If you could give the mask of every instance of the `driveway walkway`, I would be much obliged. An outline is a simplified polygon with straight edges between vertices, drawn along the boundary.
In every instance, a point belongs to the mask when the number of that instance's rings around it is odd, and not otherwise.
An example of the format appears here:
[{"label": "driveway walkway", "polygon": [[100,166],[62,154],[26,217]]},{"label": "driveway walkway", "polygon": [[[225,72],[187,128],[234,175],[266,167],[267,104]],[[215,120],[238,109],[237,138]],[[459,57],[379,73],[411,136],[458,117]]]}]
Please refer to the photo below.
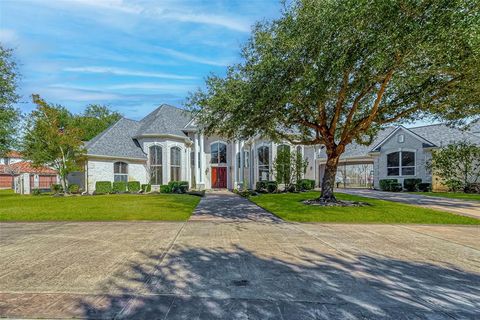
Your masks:
[{"label": "driveway walkway", "polygon": [[345,193],[378,199],[381,199],[415,205],[453,213],[472,217],[480,219],[480,202],[476,201],[471,201],[460,199],[454,199],[438,197],[426,196],[418,194],[413,194],[401,192],[398,193],[381,191],[366,189],[338,189],[337,191],[341,193]]},{"label": "driveway walkway", "polygon": [[235,221],[240,222],[254,221],[259,222],[279,222],[283,221],[246,199],[228,191],[213,191],[211,192],[207,192],[205,196],[198,205],[190,219],[190,221],[212,221],[231,222]]},{"label": "driveway walkway", "polygon": [[[203,201],[202,210],[189,222],[112,222],[0,223],[0,317],[31,318],[160,319],[377,319],[478,319],[480,307],[480,228],[461,226],[311,224],[295,224],[265,219],[265,212],[255,210],[237,196],[211,194]],[[245,219],[230,219],[234,211],[228,204],[245,206],[251,212]],[[213,210],[215,206],[220,210],[227,209],[227,216]]]}]

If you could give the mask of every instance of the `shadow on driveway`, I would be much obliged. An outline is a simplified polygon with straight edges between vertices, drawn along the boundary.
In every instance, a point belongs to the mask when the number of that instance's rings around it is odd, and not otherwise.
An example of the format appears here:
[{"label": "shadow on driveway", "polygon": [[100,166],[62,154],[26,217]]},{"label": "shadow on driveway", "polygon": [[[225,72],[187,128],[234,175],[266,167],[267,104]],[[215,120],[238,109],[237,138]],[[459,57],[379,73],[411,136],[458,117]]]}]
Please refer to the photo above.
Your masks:
[{"label": "shadow on driveway", "polygon": [[[100,299],[83,298],[76,301],[77,316],[93,318],[164,319],[337,319],[378,318],[405,319],[431,317],[438,319],[449,319],[459,317],[474,318],[480,309],[480,275],[451,268],[440,267],[430,264],[409,262],[377,256],[359,255],[352,259],[306,250],[306,256],[296,263],[264,258],[237,246],[232,251],[199,249],[185,249],[177,251],[167,262],[159,265],[160,256],[143,253],[148,260],[147,264],[138,265],[135,261],[130,261],[130,273],[117,275],[105,283],[102,292],[115,292],[105,295]],[[132,283],[144,283],[142,292],[131,292]]]}]

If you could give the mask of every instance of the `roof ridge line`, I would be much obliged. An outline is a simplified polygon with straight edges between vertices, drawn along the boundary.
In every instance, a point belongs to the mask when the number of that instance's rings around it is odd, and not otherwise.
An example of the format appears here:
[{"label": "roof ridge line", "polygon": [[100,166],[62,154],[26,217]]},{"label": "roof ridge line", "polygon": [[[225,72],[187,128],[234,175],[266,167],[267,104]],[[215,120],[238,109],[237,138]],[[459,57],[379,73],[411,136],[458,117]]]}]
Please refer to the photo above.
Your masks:
[{"label": "roof ridge line", "polygon": [[[113,128],[121,121],[125,119],[126,120],[131,120],[122,116],[120,119],[113,124],[111,125],[95,137],[93,138],[96,140],[91,143],[93,144],[88,144],[88,142],[87,141],[88,147],[92,147],[108,132]],[[87,148],[87,145],[84,146]],[[91,141],[94,139],[90,140]]]}]

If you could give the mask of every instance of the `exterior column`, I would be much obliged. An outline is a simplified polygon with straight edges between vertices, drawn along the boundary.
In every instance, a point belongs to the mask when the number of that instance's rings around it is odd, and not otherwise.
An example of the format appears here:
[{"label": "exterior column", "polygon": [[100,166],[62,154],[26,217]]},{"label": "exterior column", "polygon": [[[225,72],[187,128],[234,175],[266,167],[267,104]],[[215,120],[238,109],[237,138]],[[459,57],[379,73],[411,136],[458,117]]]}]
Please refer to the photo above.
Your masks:
[{"label": "exterior column", "polygon": [[200,169],[200,173],[199,178],[201,183],[204,184],[205,166],[204,161],[205,163],[204,142],[204,137],[203,132],[200,132],[200,142],[199,140],[200,146]]},{"label": "exterior column", "polygon": [[[245,170],[244,158],[244,154],[245,150],[244,141],[241,141],[240,144],[240,176],[239,178],[242,185],[245,180],[244,172]],[[243,188],[246,188],[246,186],[243,186]]]},{"label": "exterior column", "polygon": [[239,172],[238,168],[239,166],[237,154],[239,153],[239,144],[238,140],[236,140],[234,146],[234,184],[233,189],[237,188],[239,181]]},{"label": "exterior column", "polygon": [[194,170],[195,182],[197,185],[194,187],[198,188],[198,184],[199,182],[200,184],[199,165],[199,137],[198,133],[195,133],[194,136]]}]

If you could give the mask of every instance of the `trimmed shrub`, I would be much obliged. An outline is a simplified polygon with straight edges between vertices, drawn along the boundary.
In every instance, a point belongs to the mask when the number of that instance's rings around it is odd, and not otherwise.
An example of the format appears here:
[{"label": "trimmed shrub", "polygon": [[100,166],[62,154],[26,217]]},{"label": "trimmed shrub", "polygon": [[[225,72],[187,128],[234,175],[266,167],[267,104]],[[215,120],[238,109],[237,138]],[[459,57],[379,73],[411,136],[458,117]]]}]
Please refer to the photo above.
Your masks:
[{"label": "trimmed shrub", "polygon": [[141,191],[145,193],[151,192],[151,184],[142,184],[141,187]]},{"label": "trimmed shrub", "polygon": [[407,191],[411,192],[415,192],[419,190],[418,186],[421,182],[422,184],[422,179],[408,178],[410,179],[404,179],[403,186]]},{"label": "trimmed shrub", "polygon": [[112,183],[109,181],[97,181],[95,185],[95,194],[105,194],[112,193]]},{"label": "trimmed shrub", "polygon": [[78,194],[80,191],[80,186],[77,184],[70,184],[68,187],[68,189],[69,193],[76,194]]},{"label": "trimmed shrub", "polygon": [[32,191],[32,195],[37,196],[41,194],[41,190],[38,188],[34,188]]},{"label": "trimmed shrub", "polygon": [[403,188],[401,184],[396,182],[395,183],[391,183],[390,186],[390,190],[388,191],[395,192],[399,192],[403,190]]},{"label": "trimmed shrub", "polygon": [[137,193],[141,190],[141,186],[139,181],[129,181],[127,184],[127,188],[129,192],[136,193]]},{"label": "trimmed shrub", "polygon": [[61,184],[52,184],[50,188],[51,188],[51,192],[55,194],[59,194],[59,193],[63,192],[63,189]]},{"label": "trimmed shrub", "polygon": [[160,193],[172,193],[172,189],[173,190],[171,185],[170,183],[167,185],[160,185]]},{"label": "trimmed shrub", "polygon": [[175,192],[180,193],[185,193],[187,192],[189,188],[188,183],[188,181],[178,181],[178,190]]},{"label": "trimmed shrub", "polygon": [[382,179],[379,181],[380,189],[383,191],[392,191],[391,188],[391,184],[396,183],[398,183],[397,179]]},{"label": "trimmed shrub", "polygon": [[278,187],[278,185],[277,181],[268,181],[266,184],[266,188],[268,193],[272,193],[277,191]]},{"label": "trimmed shrub", "polygon": [[431,183],[420,183],[418,186],[418,190],[422,192],[430,192],[432,190]]},{"label": "trimmed shrub", "polygon": [[480,183],[469,183],[465,186],[464,191],[466,193],[471,193],[480,194]]},{"label": "trimmed shrub", "polygon": [[267,182],[265,181],[258,181],[257,183],[256,181],[255,189],[257,192],[261,192],[266,190],[267,186]]},{"label": "trimmed shrub", "polygon": [[125,193],[127,190],[127,183],[123,181],[116,181],[118,182],[113,182],[112,191],[115,193]]},{"label": "trimmed shrub", "polygon": [[313,190],[315,186],[315,180],[309,179],[300,179],[297,184],[297,186],[298,190],[302,191]]}]

